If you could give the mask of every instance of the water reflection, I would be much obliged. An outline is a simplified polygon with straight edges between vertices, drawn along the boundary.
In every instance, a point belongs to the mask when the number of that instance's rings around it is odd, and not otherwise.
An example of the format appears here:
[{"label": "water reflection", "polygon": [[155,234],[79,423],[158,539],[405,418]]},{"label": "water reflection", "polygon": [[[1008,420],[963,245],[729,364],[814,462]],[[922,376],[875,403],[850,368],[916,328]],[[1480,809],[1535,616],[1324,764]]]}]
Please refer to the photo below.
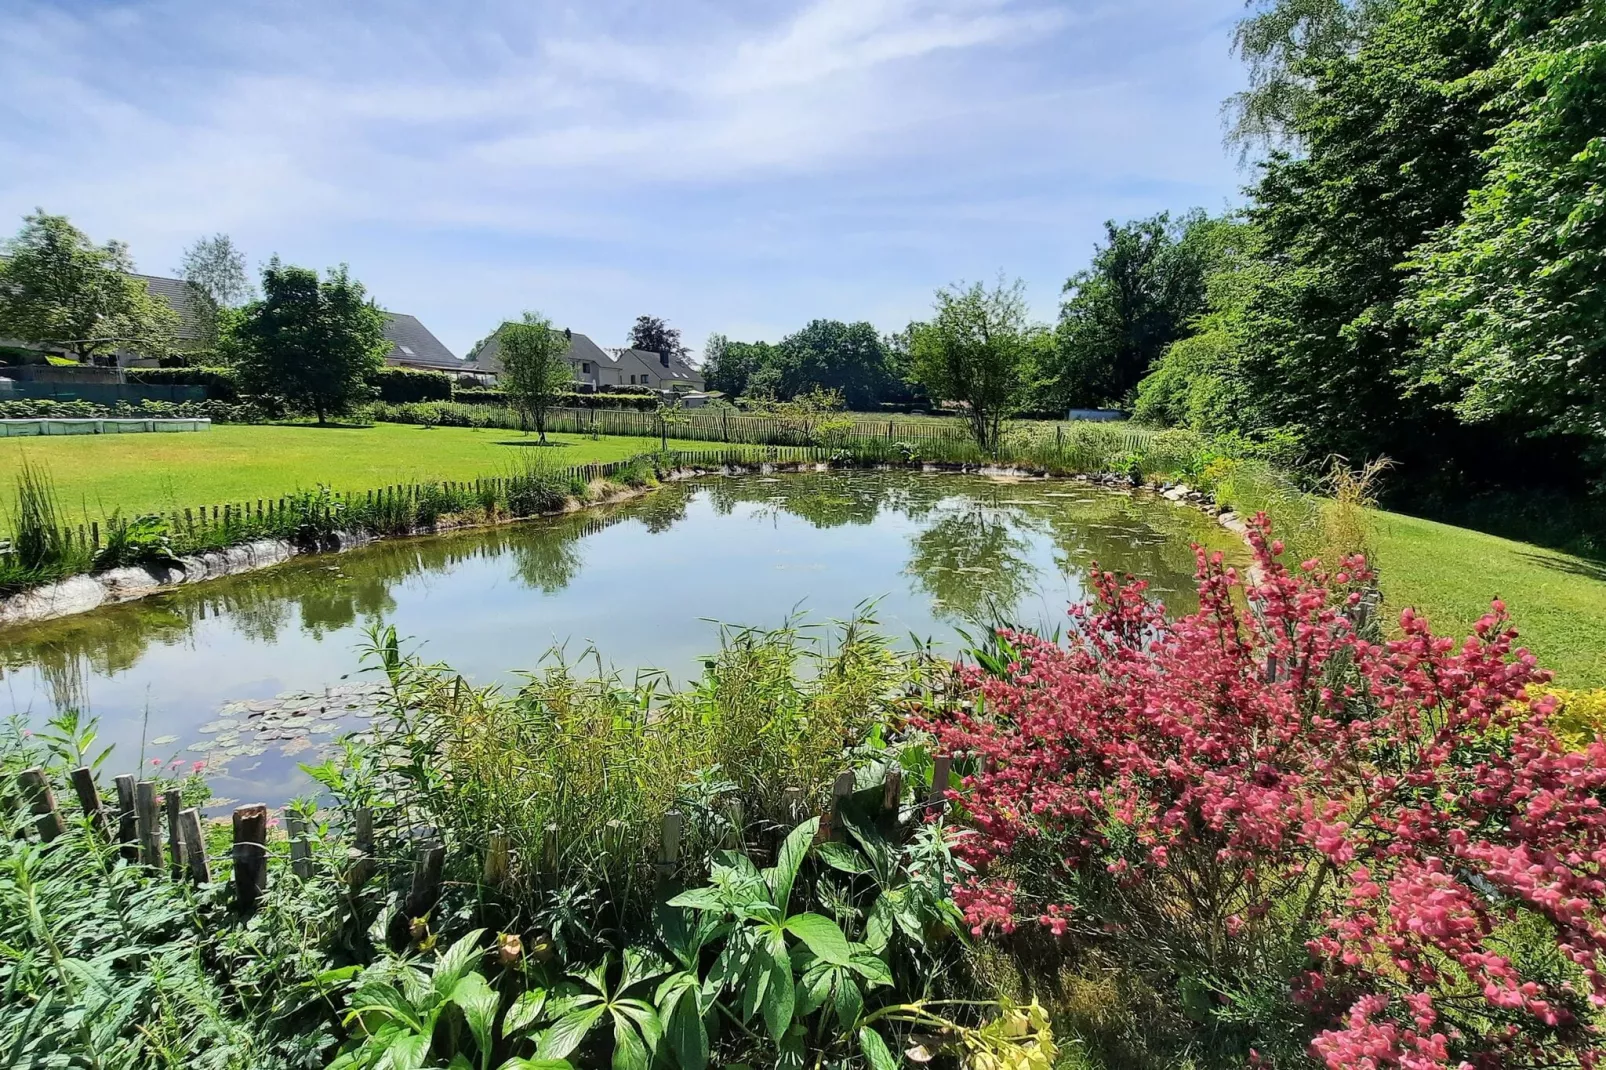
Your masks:
[{"label": "water reflection", "polygon": [[[814,621],[845,617],[870,598],[886,634],[952,640],[955,626],[1003,620],[1056,627],[1067,601],[1081,599],[1090,564],[1145,576],[1176,611],[1193,608],[1191,539],[1235,549],[1232,539],[1195,512],[1156,499],[1072,483],[888,472],[700,479],[600,511],[472,532],[383,543],[335,557],[318,558],[0,634],[0,665],[10,709],[37,717],[71,706],[100,715],[109,741],[138,747],[146,739],[190,739],[225,706],[321,691],[352,673],[365,628],[384,621],[423,644],[424,653],[486,683],[535,666],[555,644],[576,651],[591,643],[619,667],[657,666],[684,680],[715,640],[709,619],[773,627],[800,605]],[[251,787],[292,782],[295,762],[269,754]]]}]

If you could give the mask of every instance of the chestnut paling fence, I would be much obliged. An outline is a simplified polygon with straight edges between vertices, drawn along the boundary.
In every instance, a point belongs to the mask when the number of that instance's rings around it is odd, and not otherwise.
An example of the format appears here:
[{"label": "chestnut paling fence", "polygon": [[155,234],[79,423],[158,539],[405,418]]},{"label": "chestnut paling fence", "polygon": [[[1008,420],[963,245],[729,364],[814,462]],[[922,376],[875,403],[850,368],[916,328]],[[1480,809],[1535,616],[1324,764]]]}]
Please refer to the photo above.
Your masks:
[{"label": "chestnut paling fence", "polygon": [[[125,774],[114,777],[115,805],[106,807],[93,771],[86,766],[72,770],[67,780],[80,808],[77,815],[62,811],[55,788],[43,767],[28,768],[15,776],[15,788],[32,815],[34,832],[42,842],[70,844],[69,829],[77,822],[94,839],[117,850],[129,863],[142,865],[152,875],[200,885],[226,879],[232,887],[236,909],[249,916],[268,885],[270,859],[280,857],[297,879],[310,880],[330,858],[341,858],[340,872],[331,874],[356,892],[374,876],[377,866],[374,810],[351,810],[342,829],[346,851],[314,853],[313,814],[290,805],[282,810],[287,851],[270,854],[270,809],[264,804],[241,805],[232,810],[232,841],[226,855],[209,855],[202,810],[184,804],[180,790]],[[894,766],[885,773],[880,792],[880,811],[897,828],[944,809],[952,781],[952,756],[935,756],[930,783],[919,783],[912,806],[904,805],[902,771]],[[440,899],[446,849],[435,829],[412,829],[406,839],[416,845],[406,909],[410,916],[422,916]],[[673,881],[682,871],[682,812],[673,808],[663,815],[654,867],[661,881]],[[829,801],[820,814],[818,841],[844,838],[837,814],[856,789],[855,773],[846,769],[835,778]],[[506,833],[492,835],[482,861],[482,878],[489,886],[505,881],[509,867]],[[775,844],[756,844],[737,819],[723,848],[743,851],[773,849]],[[804,819],[803,788],[788,788],[782,795],[793,826]],[[556,858],[563,829],[550,824],[542,831],[548,857]],[[769,835],[777,844],[789,829],[782,827]]]}]

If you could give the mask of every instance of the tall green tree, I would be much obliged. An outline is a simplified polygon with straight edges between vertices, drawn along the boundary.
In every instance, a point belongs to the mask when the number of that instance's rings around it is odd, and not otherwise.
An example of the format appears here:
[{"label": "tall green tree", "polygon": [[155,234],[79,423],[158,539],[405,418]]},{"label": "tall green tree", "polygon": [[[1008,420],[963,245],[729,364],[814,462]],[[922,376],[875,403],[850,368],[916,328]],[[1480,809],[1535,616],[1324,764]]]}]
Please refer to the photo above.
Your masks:
[{"label": "tall green tree", "polygon": [[123,348],[149,356],[163,356],[174,348],[179,319],[175,311],[160,298],[152,295],[141,280],[131,277],[134,268],[126,244],[115,241],[97,246],[63,216],[51,215],[39,209],[26,217],[17,235],[5,243],[0,266],[0,333],[43,348],[60,349],[85,360]]},{"label": "tall green tree", "polygon": [[261,272],[261,298],[247,307],[233,331],[243,388],[256,396],[280,398],[294,410],[314,413],[321,427],[330,416],[343,414],[372,394],[364,380],[380,369],[390,344],[384,337],[385,317],[344,265],[329,271],[321,281],[316,270],[281,264],[276,256]]},{"label": "tall green tree", "polygon": [[750,381],[759,370],[776,362],[775,347],[765,342],[748,343],[729,340],[723,334],[710,335],[709,343],[705,350],[703,369],[705,385],[708,389],[721,391],[733,398],[750,393]]},{"label": "tall green tree", "polygon": [[1175,221],[1166,213],[1120,225],[1106,222],[1106,243],[1097,247],[1091,266],[1066,282],[1052,367],[1045,369],[1038,386],[1039,407],[1056,412],[1071,406],[1123,405],[1168,346],[1188,332],[1192,321],[1206,308],[1206,279],[1218,241],[1212,235],[1220,223],[1197,210]]},{"label": "tall green tree", "polygon": [[1464,217],[1421,251],[1412,310],[1425,335],[1418,379],[1425,389],[1452,394],[1457,415],[1478,425],[1514,420],[1536,434],[1575,436],[1593,452],[1597,473],[1606,472],[1606,6],[1585,2],[1540,3],[1528,0],[1490,7],[1492,27],[1502,50],[1500,58],[1477,82],[1498,87],[1498,112],[1510,117],[1487,150],[1488,173],[1470,196]]},{"label": "tall green tree", "polygon": [[783,377],[782,390],[788,398],[819,390],[840,392],[850,410],[870,410],[884,396],[891,379],[886,345],[872,325],[866,322],[847,323],[817,318],[801,329],[785,337],[777,348]]},{"label": "tall green tree", "polygon": [[227,313],[243,304],[250,297],[245,258],[226,233],[198,239],[184,251],[179,271],[196,309],[197,342],[202,350],[216,350],[225,325]]},{"label": "tall green tree", "polygon": [[629,337],[630,348],[676,357],[685,357],[690,350],[682,344],[680,331],[668,325],[663,318],[646,315],[638,317],[631,329]]},{"label": "tall green tree", "polygon": [[1001,280],[990,289],[982,284],[937,290],[934,319],[909,327],[909,353],[913,374],[932,397],[961,403],[974,440],[986,451],[995,453],[1001,442],[1002,420],[1018,411],[1026,398],[1027,370],[1047,330],[1029,322],[1022,281],[1007,285]]},{"label": "tall green tree", "polygon": [[1357,51],[1329,63],[1315,81],[1313,99],[1295,123],[1306,153],[1298,158],[1276,153],[1266,165],[1247,216],[1255,224],[1266,269],[1241,321],[1239,371],[1256,405],[1243,415],[1253,431],[1283,430],[1302,439],[1307,457],[1315,461],[1336,453],[1356,461],[1386,453],[1416,475],[1452,470],[1466,445],[1441,395],[1413,387],[1409,375],[1419,335],[1405,313],[1406,264],[1422,241],[1459,219],[1467,193],[1482,177],[1490,92],[1468,76],[1486,68],[1493,56],[1488,32],[1465,18],[1458,0],[1403,0]]},{"label": "tall green tree", "polygon": [[571,341],[552,326],[550,320],[536,312],[525,312],[519,321],[504,324],[500,337],[502,370],[498,382],[514,403],[534,424],[541,442],[545,443],[547,414],[574,385],[573,369],[564,358]]}]

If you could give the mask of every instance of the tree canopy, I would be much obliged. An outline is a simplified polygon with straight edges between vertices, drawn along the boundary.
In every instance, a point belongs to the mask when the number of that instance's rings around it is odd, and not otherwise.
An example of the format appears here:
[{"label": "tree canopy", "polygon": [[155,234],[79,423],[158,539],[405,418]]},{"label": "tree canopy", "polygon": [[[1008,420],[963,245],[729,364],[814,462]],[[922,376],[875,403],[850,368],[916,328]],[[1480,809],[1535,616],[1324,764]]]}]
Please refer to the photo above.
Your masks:
[{"label": "tree canopy", "polygon": [[637,318],[630,331],[629,342],[631,348],[676,357],[686,357],[690,351],[682,344],[680,331],[668,325],[664,319],[643,314]]},{"label": "tree canopy", "polygon": [[943,288],[936,293],[934,319],[909,326],[909,352],[914,376],[934,397],[960,403],[974,439],[984,450],[993,451],[999,447],[1003,419],[1017,412],[1025,399],[1027,369],[1048,330],[1029,323],[1022,281],[1007,285],[1001,280],[990,289],[979,282],[967,287]]},{"label": "tree canopy", "polygon": [[243,304],[251,294],[244,256],[225,233],[199,238],[185,250],[179,270],[197,310],[198,341],[202,349],[215,351],[224,328],[224,313]]},{"label": "tree canopy", "polygon": [[43,348],[60,349],[85,359],[126,348],[150,356],[163,356],[174,348],[179,317],[165,301],[150,293],[143,280],[132,276],[134,266],[126,245],[115,240],[98,246],[64,217],[38,210],[26,217],[18,234],[5,243],[0,266],[0,336],[9,336]]},{"label": "tree canopy", "polygon": [[561,331],[556,330],[548,319],[535,312],[525,312],[519,321],[505,324],[500,331],[501,373],[499,383],[517,407],[531,419],[542,442],[546,441],[546,418],[548,410],[559,403],[560,395],[573,388],[573,370],[565,359],[570,343]]},{"label": "tree canopy", "polygon": [[282,399],[292,410],[315,413],[320,426],[370,396],[366,378],[379,370],[390,344],[384,337],[385,317],[344,265],[329,271],[321,281],[313,269],[281,264],[276,256],[261,272],[261,298],[248,306],[233,330],[242,385],[252,395]]}]

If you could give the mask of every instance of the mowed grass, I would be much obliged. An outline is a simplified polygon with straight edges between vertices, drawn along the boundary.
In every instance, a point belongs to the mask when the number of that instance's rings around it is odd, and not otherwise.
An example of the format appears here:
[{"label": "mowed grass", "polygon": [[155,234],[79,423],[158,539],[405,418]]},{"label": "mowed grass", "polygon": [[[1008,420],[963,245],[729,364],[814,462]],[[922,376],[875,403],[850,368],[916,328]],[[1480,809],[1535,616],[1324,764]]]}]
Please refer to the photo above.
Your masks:
[{"label": "mowed grass", "polygon": [[[538,446],[535,436],[506,430],[379,424],[369,427],[261,426],[221,425],[204,432],[16,438],[0,440],[0,524],[9,528],[17,474],[25,458],[50,473],[64,512],[72,519],[98,519],[118,509],[124,515],[277,497],[324,484],[338,491],[357,491],[414,481],[457,480],[504,475],[535,453],[564,465],[607,462],[658,450],[659,439],[603,436],[548,435],[550,446]],[[670,441],[671,448],[706,448],[707,444]]]},{"label": "mowed grass", "polygon": [[1533,651],[1541,665],[1554,671],[1557,685],[1572,688],[1606,687],[1606,565],[1529,545],[1427,520],[1380,511],[1375,523],[1376,557],[1386,602],[1392,615],[1410,605],[1427,616],[1436,633],[1464,637],[1496,597],[1503,599],[1520,634],[1519,644]]}]

